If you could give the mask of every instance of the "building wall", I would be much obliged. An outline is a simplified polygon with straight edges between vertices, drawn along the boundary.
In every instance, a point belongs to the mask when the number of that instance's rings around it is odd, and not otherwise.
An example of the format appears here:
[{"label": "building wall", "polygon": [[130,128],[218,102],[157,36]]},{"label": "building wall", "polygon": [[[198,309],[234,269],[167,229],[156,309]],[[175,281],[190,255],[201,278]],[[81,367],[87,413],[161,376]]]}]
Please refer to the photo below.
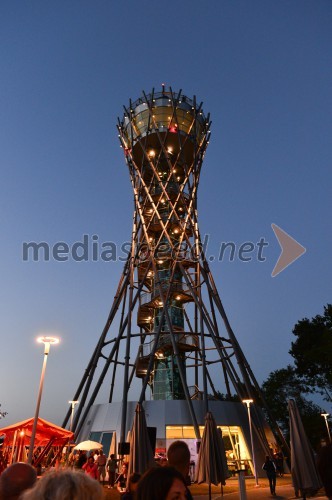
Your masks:
[{"label": "building wall", "polygon": [[[170,440],[166,441],[166,426],[192,426],[192,422],[186,401],[177,400],[157,401],[147,401],[143,404],[148,427],[156,427],[157,431],[157,447],[161,447],[162,442],[167,447]],[[78,442],[89,439],[91,433],[110,432],[116,432],[118,443],[120,439],[122,402],[116,402],[107,404],[100,404],[92,406],[85,423],[78,438]],[[211,411],[215,419],[217,425],[230,427],[237,426],[241,429],[249,455],[251,455],[251,449],[250,434],[247,411],[245,406],[241,403],[228,402],[222,401],[209,401],[209,411]],[[266,452],[262,447],[258,439],[254,437],[254,444],[257,469],[258,473],[261,474],[261,469]],[[205,414],[205,406],[204,401],[193,400],[193,406],[199,426],[204,426]],[[126,437],[132,426],[137,402],[130,401],[127,405],[127,424],[125,434]],[[272,435],[267,426],[267,437],[273,448],[275,447]],[[192,439],[187,441],[193,450],[194,439]]]}]

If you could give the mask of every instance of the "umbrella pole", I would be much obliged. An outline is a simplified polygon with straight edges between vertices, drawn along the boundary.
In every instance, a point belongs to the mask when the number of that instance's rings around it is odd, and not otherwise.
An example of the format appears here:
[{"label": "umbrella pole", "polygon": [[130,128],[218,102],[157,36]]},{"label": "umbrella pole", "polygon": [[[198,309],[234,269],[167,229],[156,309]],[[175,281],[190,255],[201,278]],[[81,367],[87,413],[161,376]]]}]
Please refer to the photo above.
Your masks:
[{"label": "umbrella pole", "polygon": [[211,500],[211,483],[209,483],[209,500]]},{"label": "umbrella pole", "polygon": [[221,482],[221,496],[223,496],[223,486]]}]

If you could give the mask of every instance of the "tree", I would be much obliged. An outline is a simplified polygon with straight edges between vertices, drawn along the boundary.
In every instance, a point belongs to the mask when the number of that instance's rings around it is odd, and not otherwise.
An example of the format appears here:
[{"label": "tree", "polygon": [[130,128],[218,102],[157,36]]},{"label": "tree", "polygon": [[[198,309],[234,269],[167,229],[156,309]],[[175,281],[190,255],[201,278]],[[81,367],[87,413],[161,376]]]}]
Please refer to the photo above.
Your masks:
[{"label": "tree", "polygon": [[308,390],[318,392],[323,395],[326,400],[332,401],[331,395],[332,389],[332,305],[328,304],[324,309],[324,314],[315,316],[310,320],[307,318],[300,320],[293,329],[293,333],[296,337],[295,341],[291,343],[291,349],[289,352],[294,359],[297,375],[307,387]]},{"label": "tree", "polygon": [[217,390],[215,394],[216,395],[208,394],[208,399],[211,400],[228,401],[235,402],[239,402],[241,401],[238,395],[236,394],[230,395],[222,393],[218,390]]},{"label": "tree", "polygon": [[296,370],[293,366],[289,365],[285,368],[271,372],[268,378],[262,385],[262,390],[267,403],[271,412],[278,423],[286,439],[289,440],[289,426],[288,403],[288,399],[294,399],[298,407],[306,433],[313,447],[317,447],[325,433],[323,420],[321,416],[321,410],[319,406],[306,399],[304,395],[308,393],[308,387],[297,375]]},{"label": "tree", "polygon": [[[8,413],[4,411],[1,411],[1,408],[0,410],[0,419],[5,417]],[[0,406],[1,407],[1,403]]]}]

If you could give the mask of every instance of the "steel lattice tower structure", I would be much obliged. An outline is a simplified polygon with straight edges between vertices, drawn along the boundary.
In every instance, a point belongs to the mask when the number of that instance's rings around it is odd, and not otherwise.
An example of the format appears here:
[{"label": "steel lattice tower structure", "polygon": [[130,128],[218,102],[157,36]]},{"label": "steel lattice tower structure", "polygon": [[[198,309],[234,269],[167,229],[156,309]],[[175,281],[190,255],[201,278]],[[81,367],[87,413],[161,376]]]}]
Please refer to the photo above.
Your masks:
[{"label": "steel lattice tower structure", "polygon": [[[223,379],[226,393],[230,396],[233,388],[241,400],[247,398],[260,399],[261,406],[266,406],[258,384],[229,323],[205,256],[198,225],[197,192],[203,159],[210,137],[210,115],[205,115],[201,103],[171,89],[166,90],[163,84],[161,93],[153,91],[126,106],[123,118],[118,120],[119,139],[124,152],[134,194],[134,208],[131,247],[108,319],[73,400],[80,400],[80,405],[74,420],[73,430],[78,434],[95,400],[107,374],[111,373],[109,402],[113,402],[113,394],[119,368],[123,392],[120,442],[125,442],[128,393],[135,377],[142,379],[138,402],[144,401],[148,387],[152,399],[186,399],[197,439],[201,438],[192,399],[204,399],[207,411],[209,395],[217,397],[211,370],[218,373],[218,379]],[[254,417],[255,430],[262,444],[268,447],[258,411]],[[286,445],[277,425],[273,430]],[[70,409],[62,425],[68,424]]]}]

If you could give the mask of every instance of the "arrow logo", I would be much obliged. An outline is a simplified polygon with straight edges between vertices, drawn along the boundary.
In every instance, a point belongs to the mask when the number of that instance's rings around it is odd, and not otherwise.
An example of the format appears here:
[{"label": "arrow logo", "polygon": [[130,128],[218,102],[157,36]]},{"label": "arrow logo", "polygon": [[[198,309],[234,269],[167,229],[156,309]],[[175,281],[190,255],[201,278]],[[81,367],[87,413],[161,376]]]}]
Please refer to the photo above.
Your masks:
[{"label": "arrow logo", "polygon": [[271,276],[275,277],[287,267],[298,259],[302,255],[306,252],[306,248],[305,248],[287,233],[275,224],[272,223],[271,226],[282,250],[277,262],[272,272]]}]

